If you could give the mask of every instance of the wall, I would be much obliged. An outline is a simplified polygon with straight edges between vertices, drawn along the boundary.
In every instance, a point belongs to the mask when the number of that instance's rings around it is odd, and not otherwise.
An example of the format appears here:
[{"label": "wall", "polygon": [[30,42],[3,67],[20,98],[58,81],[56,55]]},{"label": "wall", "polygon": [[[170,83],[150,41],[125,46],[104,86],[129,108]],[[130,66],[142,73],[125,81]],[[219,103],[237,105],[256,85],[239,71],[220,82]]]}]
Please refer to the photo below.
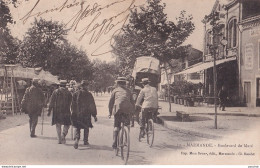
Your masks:
[{"label": "wall", "polygon": [[[241,79],[243,91],[244,94],[245,88],[244,83],[246,82],[250,82],[251,84],[251,91],[250,89],[251,95],[251,102],[247,105],[251,107],[256,107],[256,94],[257,90],[256,81],[257,78],[260,78],[260,48],[260,18],[256,19],[258,20],[252,20],[248,22],[246,20],[242,25],[242,32],[241,53]],[[241,99],[245,95],[240,95],[242,96]]]}]

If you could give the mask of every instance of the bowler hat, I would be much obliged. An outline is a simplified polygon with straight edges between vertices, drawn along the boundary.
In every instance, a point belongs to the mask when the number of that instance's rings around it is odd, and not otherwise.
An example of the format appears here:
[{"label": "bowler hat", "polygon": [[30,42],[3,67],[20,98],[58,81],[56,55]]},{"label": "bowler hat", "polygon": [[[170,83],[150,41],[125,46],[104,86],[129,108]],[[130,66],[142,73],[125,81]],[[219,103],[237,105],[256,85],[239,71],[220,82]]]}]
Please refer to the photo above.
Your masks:
[{"label": "bowler hat", "polygon": [[81,86],[88,86],[89,84],[90,83],[86,80],[82,80],[81,82]]},{"label": "bowler hat", "polygon": [[116,80],[116,82],[126,82],[126,80],[127,82],[126,77],[118,77]]},{"label": "bowler hat", "polygon": [[60,80],[59,83],[60,86],[66,86],[67,82],[66,80]]}]

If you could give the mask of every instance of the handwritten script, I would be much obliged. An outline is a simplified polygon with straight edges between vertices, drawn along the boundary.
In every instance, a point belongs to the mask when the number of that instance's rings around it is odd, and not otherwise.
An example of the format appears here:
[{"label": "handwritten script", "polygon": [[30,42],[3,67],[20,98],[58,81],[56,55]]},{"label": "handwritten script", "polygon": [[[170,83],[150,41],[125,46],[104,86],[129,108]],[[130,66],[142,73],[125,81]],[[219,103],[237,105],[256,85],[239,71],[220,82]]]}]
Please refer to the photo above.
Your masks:
[{"label": "handwritten script", "polygon": [[[65,27],[75,32],[80,35],[78,40],[81,41],[86,35],[89,39],[89,45],[98,44],[98,47],[90,54],[93,56],[97,56],[105,54],[112,51],[109,49],[104,49],[106,45],[113,45],[113,38],[121,33],[122,28],[126,23],[130,14],[131,9],[136,8],[134,4],[136,0],[121,0],[115,1],[111,3],[105,4],[100,4],[96,2],[90,4],[85,1],[77,2],[79,1],[74,0],[73,3],[69,3],[69,0],[64,0],[66,1],[57,7],[56,7],[38,12],[34,11],[39,11],[40,1],[42,0],[37,0],[37,1],[31,10],[24,16],[19,20],[22,20],[24,25],[28,20],[28,19],[36,17],[40,17],[44,15],[54,13],[61,12],[65,10],[73,8],[77,8],[76,12],[72,16],[66,24],[65,22]],[[112,8],[117,6],[115,5],[120,5],[120,8],[124,8],[112,16],[106,17],[108,10]],[[104,41],[100,38],[110,33],[112,35]]]}]

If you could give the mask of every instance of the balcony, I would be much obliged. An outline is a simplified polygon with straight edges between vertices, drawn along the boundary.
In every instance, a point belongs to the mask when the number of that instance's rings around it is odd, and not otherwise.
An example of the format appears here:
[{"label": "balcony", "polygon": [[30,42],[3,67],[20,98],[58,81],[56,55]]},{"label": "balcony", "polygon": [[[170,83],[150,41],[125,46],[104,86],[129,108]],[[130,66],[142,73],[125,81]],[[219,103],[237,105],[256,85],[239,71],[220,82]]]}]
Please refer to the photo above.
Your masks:
[{"label": "balcony", "polygon": [[[217,50],[216,56],[216,60],[219,60],[225,58],[225,51],[223,47],[223,46],[220,45]],[[213,55],[209,54],[208,54],[204,56],[204,62],[209,62],[214,60],[214,59]]]}]

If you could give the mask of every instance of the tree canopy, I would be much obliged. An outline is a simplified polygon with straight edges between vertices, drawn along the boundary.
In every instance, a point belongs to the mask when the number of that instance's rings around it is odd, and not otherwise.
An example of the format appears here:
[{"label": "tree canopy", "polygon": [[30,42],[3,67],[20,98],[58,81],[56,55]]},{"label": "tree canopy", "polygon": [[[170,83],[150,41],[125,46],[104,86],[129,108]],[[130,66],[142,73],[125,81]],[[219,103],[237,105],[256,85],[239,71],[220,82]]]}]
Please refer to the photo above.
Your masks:
[{"label": "tree canopy", "polygon": [[[16,22],[14,22],[12,17],[7,3],[1,0],[0,5],[0,47],[1,62],[5,64],[12,64],[16,62],[16,57],[18,54],[18,48],[20,41],[12,36],[8,27],[9,24],[13,24]],[[13,1],[12,2],[15,6],[15,1]]]},{"label": "tree canopy", "polygon": [[133,66],[134,62],[137,57],[144,56],[150,56],[155,57],[161,61],[161,63],[165,63],[172,59],[175,59],[186,55],[186,50],[187,46],[183,46],[183,43],[192,32],[194,29],[194,25],[192,21],[192,16],[187,16],[185,11],[182,11],[178,17],[176,18],[176,22],[169,21],[164,11],[166,4],[161,4],[161,0],[147,0],[147,6],[143,6],[139,8],[132,9],[129,19],[129,23],[124,26],[121,34],[117,35],[115,38],[115,42],[113,46],[113,51],[116,56],[118,56],[121,71],[125,71],[126,74]]},{"label": "tree canopy", "polygon": [[93,80],[91,85],[91,89],[94,90],[98,89],[100,90],[114,85],[114,82],[117,76],[119,71],[118,72],[118,67],[115,62],[111,62],[107,63],[107,62],[96,59],[92,61],[93,65]]},{"label": "tree canopy", "polygon": [[63,25],[55,21],[47,21],[43,19],[37,20],[36,18],[33,23],[31,28],[29,28],[23,41],[20,48],[19,53],[17,60],[24,66],[29,67],[41,67],[45,70],[50,72],[54,75],[58,75],[60,78],[77,80],[78,81],[84,79],[92,79],[92,65],[87,55],[84,51],[78,49],[74,46],[69,43],[66,38],[67,30],[65,30]]}]

